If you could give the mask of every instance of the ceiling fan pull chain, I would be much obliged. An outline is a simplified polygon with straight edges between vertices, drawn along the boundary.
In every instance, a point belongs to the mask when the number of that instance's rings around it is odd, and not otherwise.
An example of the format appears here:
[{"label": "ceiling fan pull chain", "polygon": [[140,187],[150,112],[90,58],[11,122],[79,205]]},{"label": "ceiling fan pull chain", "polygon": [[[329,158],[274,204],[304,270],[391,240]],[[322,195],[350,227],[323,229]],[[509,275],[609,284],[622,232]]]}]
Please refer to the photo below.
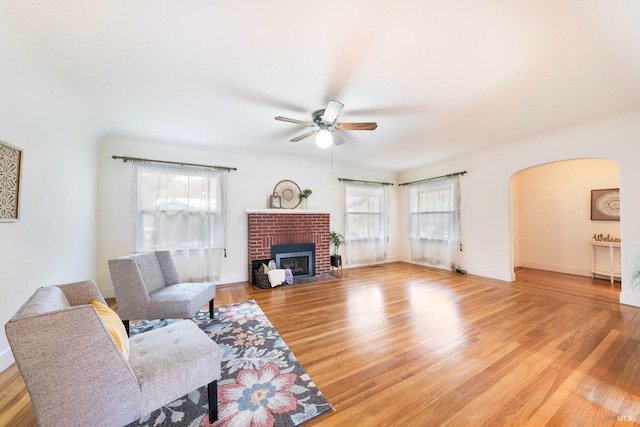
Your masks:
[{"label": "ceiling fan pull chain", "polygon": [[333,147],[331,150],[331,175],[335,174],[334,173],[333,156]]}]

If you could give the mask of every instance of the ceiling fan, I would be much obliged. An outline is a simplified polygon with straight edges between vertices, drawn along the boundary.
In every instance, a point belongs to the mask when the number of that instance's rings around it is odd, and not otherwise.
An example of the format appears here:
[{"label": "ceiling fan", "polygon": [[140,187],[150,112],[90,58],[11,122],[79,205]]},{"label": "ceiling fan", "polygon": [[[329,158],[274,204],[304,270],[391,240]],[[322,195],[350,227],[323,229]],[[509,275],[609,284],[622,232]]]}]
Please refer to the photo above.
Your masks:
[{"label": "ceiling fan", "polygon": [[332,142],[337,145],[341,145],[345,142],[344,138],[336,131],[341,130],[375,130],[378,124],[374,122],[354,123],[338,123],[337,119],[344,106],[343,104],[337,101],[331,100],[325,109],[316,110],[311,114],[312,118],[312,122],[299,120],[280,116],[276,116],[275,120],[287,122],[315,128],[290,140],[292,142],[297,142],[317,133],[316,142],[321,148],[327,148]]}]

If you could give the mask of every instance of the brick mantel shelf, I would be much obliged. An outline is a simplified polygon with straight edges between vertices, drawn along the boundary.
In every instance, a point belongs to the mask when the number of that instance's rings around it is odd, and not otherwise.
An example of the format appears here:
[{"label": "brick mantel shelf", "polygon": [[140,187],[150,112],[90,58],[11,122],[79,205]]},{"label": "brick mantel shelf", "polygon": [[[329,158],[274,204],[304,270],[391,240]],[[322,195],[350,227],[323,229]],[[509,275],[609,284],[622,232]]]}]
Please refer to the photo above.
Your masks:
[{"label": "brick mantel shelf", "polygon": [[329,273],[330,269],[330,214],[325,211],[317,211],[305,209],[247,209],[248,221],[248,262],[249,278],[251,278],[251,261],[271,258],[271,245],[307,243],[316,243],[316,262],[315,271],[317,275]]}]

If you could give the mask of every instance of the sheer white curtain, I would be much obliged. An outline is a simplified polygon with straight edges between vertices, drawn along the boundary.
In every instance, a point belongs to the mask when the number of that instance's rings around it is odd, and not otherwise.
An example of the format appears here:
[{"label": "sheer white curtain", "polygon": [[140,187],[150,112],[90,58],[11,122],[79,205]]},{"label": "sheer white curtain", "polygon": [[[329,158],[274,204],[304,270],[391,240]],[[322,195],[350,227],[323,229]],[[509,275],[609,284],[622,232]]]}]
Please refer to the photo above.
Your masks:
[{"label": "sheer white curtain", "polygon": [[409,189],[411,258],[414,262],[436,266],[453,267],[460,268],[460,204],[459,175],[431,180],[411,185]]},{"label": "sheer white curtain", "polygon": [[221,276],[222,258],[224,254],[226,241],[226,207],[227,171],[182,167],[138,165],[136,173],[135,196],[136,247],[137,251],[166,250],[170,251],[182,280],[186,282],[217,281]]},{"label": "sheer white curtain", "polygon": [[345,264],[363,264],[384,261],[386,257],[386,247],[388,224],[388,192],[386,186],[378,184],[360,183],[346,183],[345,224]]}]

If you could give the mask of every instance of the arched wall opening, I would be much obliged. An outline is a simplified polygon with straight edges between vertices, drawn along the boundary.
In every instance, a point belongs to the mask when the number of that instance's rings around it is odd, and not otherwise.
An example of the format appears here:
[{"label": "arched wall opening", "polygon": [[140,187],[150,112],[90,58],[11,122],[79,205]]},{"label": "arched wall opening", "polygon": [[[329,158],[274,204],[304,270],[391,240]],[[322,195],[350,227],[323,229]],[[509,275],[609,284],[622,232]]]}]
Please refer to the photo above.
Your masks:
[{"label": "arched wall opening", "polygon": [[[513,276],[516,277],[517,267],[523,267],[586,276],[592,276],[592,246],[593,234],[621,238],[620,221],[591,220],[591,190],[620,188],[620,172],[616,161],[601,159],[582,159],[555,162],[536,166],[522,170],[512,176],[510,183],[511,223]],[[609,262],[608,254],[598,254],[596,260],[598,269],[608,268]],[[620,251],[615,251],[614,258],[616,271],[620,273]],[[608,277],[596,276],[608,280]]]}]

